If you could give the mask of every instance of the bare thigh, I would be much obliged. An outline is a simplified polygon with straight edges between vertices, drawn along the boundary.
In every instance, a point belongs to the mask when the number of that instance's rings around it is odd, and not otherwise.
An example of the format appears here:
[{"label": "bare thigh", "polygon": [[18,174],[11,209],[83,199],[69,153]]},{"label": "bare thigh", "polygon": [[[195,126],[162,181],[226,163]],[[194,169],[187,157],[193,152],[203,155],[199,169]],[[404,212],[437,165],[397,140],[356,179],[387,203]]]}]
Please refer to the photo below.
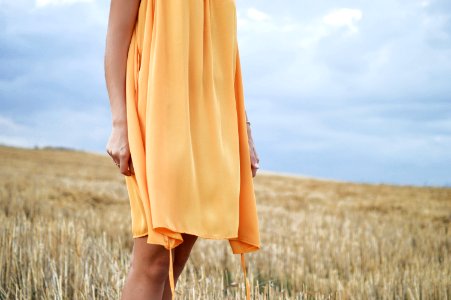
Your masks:
[{"label": "bare thigh", "polygon": [[[131,259],[131,266],[139,267],[152,266],[159,268],[168,267],[169,259],[169,253],[167,249],[161,245],[147,243],[147,235],[142,237],[134,238],[134,244]],[[192,249],[198,237],[190,234],[182,233],[183,241],[180,245],[173,249],[173,257],[174,267],[183,267],[188,259]]]}]

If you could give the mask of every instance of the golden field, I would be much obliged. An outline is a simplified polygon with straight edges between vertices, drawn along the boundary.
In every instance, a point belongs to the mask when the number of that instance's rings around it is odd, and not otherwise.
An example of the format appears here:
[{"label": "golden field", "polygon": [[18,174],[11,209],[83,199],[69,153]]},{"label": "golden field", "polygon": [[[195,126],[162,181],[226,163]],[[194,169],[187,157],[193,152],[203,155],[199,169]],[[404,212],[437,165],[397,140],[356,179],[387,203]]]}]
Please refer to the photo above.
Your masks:
[{"label": "golden field", "polygon": [[[261,172],[254,178],[262,246],[261,250],[245,255],[253,299],[451,299],[450,225],[451,217],[451,188],[365,184],[280,175]],[[130,210],[124,179],[107,155],[52,149],[25,149],[2,146],[0,150],[0,299],[118,299],[127,271],[132,247]],[[244,284],[239,255],[233,254],[227,240],[198,239],[176,287],[178,299],[245,299]]]}]

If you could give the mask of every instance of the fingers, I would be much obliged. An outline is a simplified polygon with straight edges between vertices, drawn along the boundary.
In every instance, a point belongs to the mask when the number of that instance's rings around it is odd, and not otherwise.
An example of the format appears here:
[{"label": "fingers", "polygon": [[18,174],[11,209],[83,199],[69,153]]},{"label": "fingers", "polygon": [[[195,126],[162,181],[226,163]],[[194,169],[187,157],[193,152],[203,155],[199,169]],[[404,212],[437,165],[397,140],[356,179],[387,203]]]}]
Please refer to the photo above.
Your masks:
[{"label": "fingers", "polygon": [[252,144],[251,159],[251,165],[257,169],[259,168],[259,159],[256,151],[254,146]]},{"label": "fingers", "polygon": [[259,158],[257,152],[256,152],[254,143],[251,135],[249,135],[248,138],[249,150],[250,148],[251,162],[252,166],[254,166],[257,168],[259,168]]},{"label": "fingers", "polygon": [[116,158],[117,157],[113,154],[113,150],[111,148],[107,148],[106,151],[109,156],[113,159],[113,161],[116,165],[117,166],[119,167],[120,160]]},{"label": "fingers", "polygon": [[107,148],[107,152],[112,159],[113,161],[120,170],[121,174],[128,176],[134,174],[134,170],[129,149],[127,146],[122,146],[119,151],[115,151],[110,148]]},{"label": "fingers", "polygon": [[253,143],[251,143],[251,162],[252,176],[255,177],[258,169],[259,169],[259,161],[258,155],[256,151]]},{"label": "fingers", "polygon": [[129,163],[129,167],[131,174],[135,174],[134,169],[132,158],[130,155]]},{"label": "fingers", "polygon": [[109,148],[106,148],[106,151],[109,156],[111,156],[111,153]]},{"label": "fingers", "polygon": [[260,160],[258,154],[254,148],[255,159],[256,157],[256,163],[255,165],[258,169],[259,167],[259,162]]},{"label": "fingers", "polygon": [[120,170],[121,173],[126,176],[130,176],[131,174],[131,173],[129,169],[129,161],[130,155],[128,155],[125,153],[121,153],[120,156],[120,162],[119,166]]},{"label": "fingers", "polygon": [[251,164],[252,176],[255,177],[258,169],[259,169],[258,161],[256,159],[254,154],[252,154],[251,160]]}]

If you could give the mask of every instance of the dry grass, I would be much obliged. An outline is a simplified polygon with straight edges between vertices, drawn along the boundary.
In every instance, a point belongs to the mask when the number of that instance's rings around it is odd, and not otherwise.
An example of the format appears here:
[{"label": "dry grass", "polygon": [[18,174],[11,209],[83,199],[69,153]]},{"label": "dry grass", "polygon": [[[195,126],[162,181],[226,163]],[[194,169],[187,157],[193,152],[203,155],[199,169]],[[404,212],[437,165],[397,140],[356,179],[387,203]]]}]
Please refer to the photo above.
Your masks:
[{"label": "dry grass", "polygon": [[[426,187],[359,184],[273,175],[261,172],[255,179],[262,244],[262,250],[247,255],[248,273],[255,299],[451,299],[450,249],[451,189]],[[106,156],[63,150],[31,150],[0,146],[0,248],[0,299],[118,299],[127,270],[132,246],[128,197],[122,176]],[[233,255],[227,241],[198,239],[176,289],[180,299],[243,299],[245,294],[239,255]]]}]

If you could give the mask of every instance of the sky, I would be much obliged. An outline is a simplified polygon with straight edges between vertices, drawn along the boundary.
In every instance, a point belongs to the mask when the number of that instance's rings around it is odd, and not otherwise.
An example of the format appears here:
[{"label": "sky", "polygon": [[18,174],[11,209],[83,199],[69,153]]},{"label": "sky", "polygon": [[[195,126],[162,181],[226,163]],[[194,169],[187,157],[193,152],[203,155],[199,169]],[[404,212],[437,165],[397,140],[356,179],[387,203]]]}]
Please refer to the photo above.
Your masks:
[{"label": "sky", "polygon": [[[344,181],[382,184],[451,186],[451,0],[380,0],[376,1],[236,0],[238,40],[242,69],[246,110],[251,124],[253,138],[260,161],[261,170]],[[103,153],[111,130],[111,116],[104,78],[103,61],[109,2],[102,0],[0,0],[0,144],[28,147],[56,146]]]}]

